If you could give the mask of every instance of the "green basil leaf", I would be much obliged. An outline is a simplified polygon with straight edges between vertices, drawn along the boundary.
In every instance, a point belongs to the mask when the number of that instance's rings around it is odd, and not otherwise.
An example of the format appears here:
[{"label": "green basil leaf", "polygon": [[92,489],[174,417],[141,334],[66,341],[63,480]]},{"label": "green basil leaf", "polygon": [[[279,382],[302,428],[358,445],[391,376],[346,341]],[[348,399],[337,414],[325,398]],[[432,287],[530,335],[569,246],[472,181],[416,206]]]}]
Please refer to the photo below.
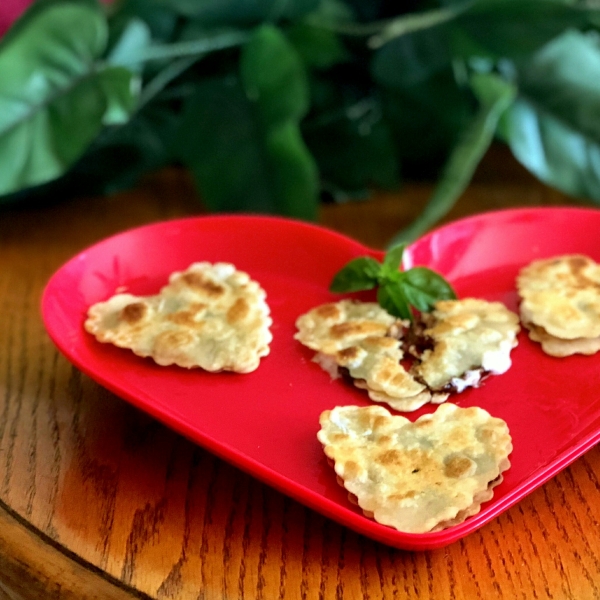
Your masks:
[{"label": "green basil leaf", "polygon": [[45,8],[32,9],[33,16],[26,17],[18,35],[14,35],[0,45],[0,157],[3,166],[0,172],[0,194],[6,194],[26,187],[38,185],[58,177],[77,161],[104,125],[125,122],[135,106],[137,96],[136,77],[132,72],[121,67],[104,66],[98,62],[106,48],[108,33],[107,22],[100,9],[89,4],[65,1],[48,3]]},{"label": "green basil leaf", "polygon": [[337,293],[353,292],[358,291],[372,289],[378,284],[378,277],[381,266],[377,261],[369,257],[361,257],[351,261],[347,264],[335,275],[330,287],[330,291]]},{"label": "green basil leaf", "polygon": [[407,299],[401,286],[391,283],[389,284],[384,284],[379,287],[377,293],[377,300],[381,307],[385,309],[389,313],[400,318],[412,320],[414,318]]},{"label": "green basil leaf", "polygon": [[436,301],[440,300],[455,299],[456,295],[453,289],[447,281],[439,274],[425,267],[415,267],[404,272],[401,281],[402,288],[405,296],[410,304],[420,311],[427,312],[432,309]]},{"label": "green basil leaf", "polygon": [[384,257],[383,264],[388,270],[394,272],[398,271],[401,265],[402,258],[407,244],[401,243],[389,249],[386,253]]}]

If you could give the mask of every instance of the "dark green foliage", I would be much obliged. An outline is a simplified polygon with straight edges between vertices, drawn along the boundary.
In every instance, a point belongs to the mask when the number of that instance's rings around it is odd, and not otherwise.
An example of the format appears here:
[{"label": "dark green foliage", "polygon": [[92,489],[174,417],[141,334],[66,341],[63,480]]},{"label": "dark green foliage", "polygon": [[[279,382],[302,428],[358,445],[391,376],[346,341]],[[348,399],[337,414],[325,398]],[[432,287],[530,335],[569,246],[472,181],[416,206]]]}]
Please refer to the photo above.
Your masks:
[{"label": "dark green foliage", "polygon": [[[321,190],[337,200],[366,196],[373,187],[395,188],[405,179],[434,174],[439,183],[417,221],[395,241],[415,238],[441,218],[464,190],[480,160],[495,136],[508,144],[517,158],[542,180],[570,194],[600,201],[600,9],[585,1],[537,0],[413,0],[407,3],[375,0],[121,0],[106,8],[94,0],[38,0],[0,42],[0,201],[5,203],[65,193],[111,192],[134,184],[141,174],[178,161],[192,171],[205,204],[215,211],[269,212],[314,219]],[[417,278],[396,289],[380,288],[381,301],[401,313],[406,305],[425,306],[428,294]]]}]

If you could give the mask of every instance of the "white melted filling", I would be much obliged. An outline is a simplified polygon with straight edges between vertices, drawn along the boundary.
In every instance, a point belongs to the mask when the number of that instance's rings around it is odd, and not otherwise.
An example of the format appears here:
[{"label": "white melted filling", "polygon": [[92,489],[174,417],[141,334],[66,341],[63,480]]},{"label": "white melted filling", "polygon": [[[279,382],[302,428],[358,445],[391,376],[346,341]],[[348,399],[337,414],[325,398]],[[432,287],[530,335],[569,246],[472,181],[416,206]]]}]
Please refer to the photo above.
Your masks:
[{"label": "white melted filling", "polygon": [[510,368],[511,364],[510,353],[513,346],[513,340],[503,340],[500,344],[498,349],[492,351],[484,352],[482,359],[482,368],[487,371],[493,374],[503,374]]},{"label": "white melted filling", "polygon": [[313,362],[317,363],[321,368],[329,374],[332,379],[336,379],[340,378],[339,367],[336,360],[334,356],[328,355],[324,353],[318,352],[313,358]]},{"label": "white melted filling", "polygon": [[451,379],[450,383],[457,393],[460,393],[469,387],[477,387],[477,386],[481,379],[481,370],[470,370],[466,371],[462,377],[455,377]]},{"label": "white melted filling", "polygon": [[505,373],[510,368],[511,364],[510,353],[513,346],[511,340],[504,340],[496,350],[484,352],[482,358],[482,364],[481,369],[468,370],[460,377],[454,377],[449,381],[458,394],[470,387],[477,387],[481,380],[482,376],[482,371],[497,375]]}]

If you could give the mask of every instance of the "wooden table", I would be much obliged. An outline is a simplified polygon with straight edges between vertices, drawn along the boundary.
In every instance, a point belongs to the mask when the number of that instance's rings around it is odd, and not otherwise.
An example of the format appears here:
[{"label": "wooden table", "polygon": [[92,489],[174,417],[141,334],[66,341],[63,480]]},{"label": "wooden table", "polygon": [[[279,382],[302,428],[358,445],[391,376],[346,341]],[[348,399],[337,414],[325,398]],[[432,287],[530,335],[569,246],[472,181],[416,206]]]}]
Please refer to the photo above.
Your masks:
[{"label": "wooden table", "polygon": [[[71,256],[92,243],[121,230],[149,222],[201,212],[188,178],[176,170],[147,178],[136,190],[110,198],[79,199],[41,207],[15,207],[0,214],[0,599],[114,599],[137,598],[197,600],[222,599],[403,599],[552,598],[585,600],[600,597],[600,449],[595,448],[562,473],[483,529],[450,546],[436,551],[412,553],[389,548],[362,537],[291,500],[190,443],[89,380],[59,355],[46,335],[39,314],[40,294],[49,276]],[[378,194],[371,202],[323,207],[320,221],[378,248],[417,213],[429,194],[428,186],[412,184],[397,194]],[[512,165],[509,169],[482,169],[450,218],[499,207],[573,202],[541,185]]]}]

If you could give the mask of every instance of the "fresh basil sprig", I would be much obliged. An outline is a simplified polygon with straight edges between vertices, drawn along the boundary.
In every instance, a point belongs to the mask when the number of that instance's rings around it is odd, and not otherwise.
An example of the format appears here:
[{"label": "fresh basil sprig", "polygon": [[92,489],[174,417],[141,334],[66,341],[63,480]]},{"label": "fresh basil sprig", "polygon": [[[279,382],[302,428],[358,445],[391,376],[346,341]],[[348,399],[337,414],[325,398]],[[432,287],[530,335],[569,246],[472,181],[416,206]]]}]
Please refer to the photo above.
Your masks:
[{"label": "fresh basil sprig", "polygon": [[336,293],[347,293],[377,288],[377,301],[388,312],[403,319],[413,319],[413,308],[425,313],[432,309],[436,301],[446,299],[455,299],[456,295],[452,287],[441,275],[426,267],[416,267],[403,271],[399,270],[406,245],[401,244],[389,249],[381,263],[370,257],[362,257],[351,260],[335,275],[329,290]]}]

